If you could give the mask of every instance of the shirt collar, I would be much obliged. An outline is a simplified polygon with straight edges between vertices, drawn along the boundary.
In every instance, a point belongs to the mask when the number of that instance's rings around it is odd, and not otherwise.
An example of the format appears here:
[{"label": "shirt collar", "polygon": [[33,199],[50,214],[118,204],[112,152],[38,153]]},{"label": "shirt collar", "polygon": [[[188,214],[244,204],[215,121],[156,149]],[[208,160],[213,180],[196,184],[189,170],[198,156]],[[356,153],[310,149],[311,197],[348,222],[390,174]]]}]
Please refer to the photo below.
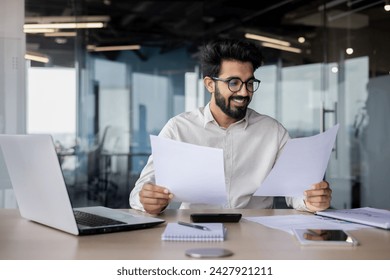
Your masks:
[{"label": "shirt collar", "polygon": [[[203,126],[206,127],[208,123],[214,123],[217,125],[218,125],[211,112],[210,107],[210,103],[209,103],[205,106],[204,111],[204,122]],[[233,124],[236,125],[242,125],[243,128],[246,129],[249,123],[249,113],[250,109],[248,107],[246,114],[244,118]]]}]

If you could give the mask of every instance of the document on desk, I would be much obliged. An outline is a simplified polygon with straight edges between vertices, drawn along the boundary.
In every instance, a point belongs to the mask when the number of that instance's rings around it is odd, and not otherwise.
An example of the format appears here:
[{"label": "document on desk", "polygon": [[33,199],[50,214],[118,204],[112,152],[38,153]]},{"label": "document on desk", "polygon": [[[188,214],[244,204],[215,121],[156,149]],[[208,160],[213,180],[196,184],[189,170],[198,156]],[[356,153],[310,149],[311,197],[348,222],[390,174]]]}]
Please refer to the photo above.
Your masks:
[{"label": "document on desk", "polygon": [[328,209],[324,211],[320,211],[316,212],[316,215],[338,219],[347,221],[357,223],[363,224],[385,229],[390,230],[390,211],[386,209],[381,209],[369,207],[360,207],[362,208],[344,209]]},{"label": "document on desk", "polygon": [[309,189],[312,184],[322,181],[324,176],[336,137],[339,126],[338,124],[322,133],[318,134],[314,136],[291,139],[286,143],[284,148],[273,168],[256,192],[255,191],[254,196],[282,196],[299,197],[303,196],[304,191]]},{"label": "document on desk", "polygon": [[156,183],[169,189],[174,195],[173,201],[194,203],[217,204],[225,204],[227,200],[225,182],[223,154],[223,149],[213,148],[190,144],[153,135],[150,136],[151,142],[154,168],[155,170]]},{"label": "document on desk", "polygon": [[363,228],[369,228],[369,226],[328,218],[320,217],[316,215],[311,215],[297,214],[295,215],[282,215],[268,216],[248,217],[244,217],[244,219],[261,224],[268,227],[285,231],[291,234],[295,234],[294,233],[293,229],[303,229],[307,228],[316,229],[330,229],[353,230],[357,230]]}]

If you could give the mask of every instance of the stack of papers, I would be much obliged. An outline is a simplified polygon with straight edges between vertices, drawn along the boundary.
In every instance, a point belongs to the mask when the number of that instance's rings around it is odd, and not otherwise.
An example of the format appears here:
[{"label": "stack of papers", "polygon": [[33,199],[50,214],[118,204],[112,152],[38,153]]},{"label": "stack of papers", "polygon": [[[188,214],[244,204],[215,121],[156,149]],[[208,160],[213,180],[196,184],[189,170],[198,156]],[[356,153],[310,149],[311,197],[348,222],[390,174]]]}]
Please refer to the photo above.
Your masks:
[{"label": "stack of papers", "polygon": [[366,207],[361,208],[345,209],[330,209],[323,211],[316,212],[316,215],[309,214],[287,215],[262,216],[258,217],[245,217],[244,219],[261,224],[268,227],[285,231],[292,234],[294,229],[329,229],[352,230],[357,230],[363,228],[378,227],[376,228],[390,229],[390,212],[389,210]]},{"label": "stack of papers", "polygon": [[363,228],[368,228],[370,227],[365,225],[334,219],[332,218],[322,217],[318,215],[308,214],[299,214],[295,215],[279,215],[269,216],[249,217],[245,217],[244,219],[261,224],[268,227],[284,231],[293,234],[293,229],[303,229],[307,228],[316,229],[329,229],[352,230],[357,230]]},{"label": "stack of papers", "polygon": [[331,209],[315,213],[318,214],[317,215],[356,223],[367,225],[380,228],[386,229],[390,229],[390,210],[372,208],[370,207],[362,207],[364,208],[345,209],[333,210]]}]

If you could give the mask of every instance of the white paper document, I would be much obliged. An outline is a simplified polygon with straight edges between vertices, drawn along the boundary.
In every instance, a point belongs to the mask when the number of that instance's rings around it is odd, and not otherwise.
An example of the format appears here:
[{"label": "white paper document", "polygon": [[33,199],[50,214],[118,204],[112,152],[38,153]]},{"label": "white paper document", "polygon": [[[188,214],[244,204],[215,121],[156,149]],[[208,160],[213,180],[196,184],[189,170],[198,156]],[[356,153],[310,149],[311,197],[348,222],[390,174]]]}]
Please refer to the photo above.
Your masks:
[{"label": "white paper document", "polygon": [[156,184],[166,187],[174,194],[174,201],[194,203],[219,204],[225,204],[227,200],[225,184],[223,149],[213,148],[190,144],[152,135],[150,136],[151,142],[154,168],[155,170]]},{"label": "white paper document", "polygon": [[244,217],[244,219],[261,224],[268,227],[285,231],[293,235],[293,229],[304,229],[308,228],[315,229],[333,229],[352,230],[356,230],[362,228],[370,228],[367,226],[363,225],[329,218],[321,217],[314,215],[310,215],[299,214],[295,215],[284,215],[268,216],[248,217]]},{"label": "white paper document", "polygon": [[380,209],[369,207],[360,207],[362,208],[344,209],[328,209],[324,211],[320,211],[315,214],[322,216],[333,218],[368,225],[385,229],[390,229],[390,211],[385,209]]},{"label": "white paper document", "polygon": [[302,197],[305,190],[310,189],[311,185],[322,181],[327,167],[328,163],[335,141],[339,126],[338,124],[324,132],[314,136],[291,139],[286,143],[284,148],[273,168],[254,195],[255,196],[279,196]]}]

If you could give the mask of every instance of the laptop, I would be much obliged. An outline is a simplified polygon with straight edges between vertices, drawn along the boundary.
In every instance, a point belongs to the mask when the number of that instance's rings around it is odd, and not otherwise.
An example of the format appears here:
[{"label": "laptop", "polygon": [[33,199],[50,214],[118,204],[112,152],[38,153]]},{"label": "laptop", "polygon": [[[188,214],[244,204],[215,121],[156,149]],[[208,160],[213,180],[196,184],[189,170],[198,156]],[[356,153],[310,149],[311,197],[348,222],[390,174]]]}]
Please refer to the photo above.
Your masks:
[{"label": "laptop", "polygon": [[56,153],[52,137],[48,135],[0,135],[0,161],[3,157],[16,198],[21,216],[26,219],[63,231],[75,235],[86,235],[149,228],[165,222],[161,219],[144,215],[135,215],[116,209],[100,206],[73,208],[67,189],[60,164]]}]

